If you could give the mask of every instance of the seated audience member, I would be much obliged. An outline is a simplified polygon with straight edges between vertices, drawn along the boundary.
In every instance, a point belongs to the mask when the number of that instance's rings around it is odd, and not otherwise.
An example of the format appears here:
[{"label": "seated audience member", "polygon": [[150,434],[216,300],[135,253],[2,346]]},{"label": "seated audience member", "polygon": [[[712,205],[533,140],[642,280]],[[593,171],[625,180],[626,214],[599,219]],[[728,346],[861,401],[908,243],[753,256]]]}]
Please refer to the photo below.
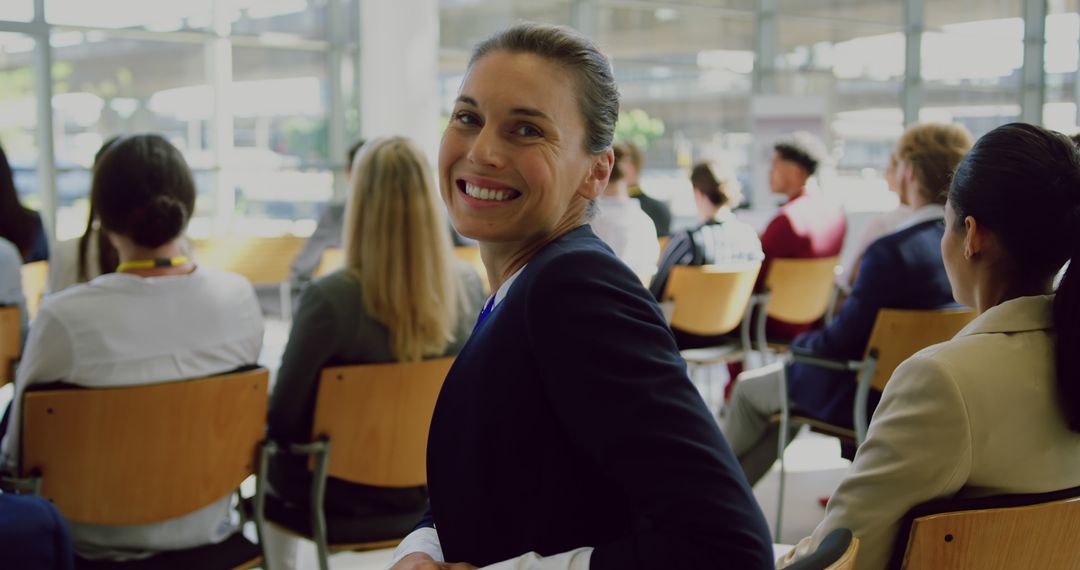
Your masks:
[{"label": "seated audience member", "polygon": [[26,335],[28,318],[22,286],[21,273],[22,259],[16,247],[5,239],[0,238],[0,306],[17,306],[20,312],[21,332],[23,340]]},{"label": "seated audience member", "polygon": [[671,230],[672,215],[669,207],[666,203],[651,197],[641,189],[639,182],[644,163],[643,155],[640,149],[632,143],[624,143],[624,149],[627,154],[628,160],[623,167],[625,180],[627,180],[629,195],[638,201],[642,209],[654,223],[657,237],[670,236]]},{"label": "seated audience member", "polygon": [[[466,341],[484,300],[483,286],[474,268],[454,258],[442,211],[424,155],[411,141],[397,137],[368,142],[357,161],[345,221],[345,268],[311,282],[301,294],[278,376],[272,392],[268,417],[268,436],[285,445],[310,442],[320,369],[332,365],[410,361],[456,354]],[[339,514],[357,516],[422,512],[427,500],[426,488],[384,489],[329,478],[324,508]],[[308,511],[310,491],[308,458],[280,453],[273,457],[269,476],[273,494]],[[271,541],[279,553],[271,558],[286,562],[295,558],[295,541],[273,530]],[[361,449],[337,451],[364,453]]]},{"label": "seated audience member", "polygon": [[[846,230],[846,219],[843,210],[821,195],[819,191],[807,188],[807,182],[817,171],[825,155],[824,147],[817,138],[807,132],[799,132],[775,145],[769,173],[769,182],[772,192],[786,196],[786,201],[761,235],[761,243],[766,258],[757,282],[761,285],[765,282],[770,260],[777,258],[816,258],[836,256],[840,253]],[[797,325],[769,319],[766,327],[771,337],[790,338],[811,329],[813,325]]]},{"label": "seated audience member", "polygon": [[1014,123],[997,128],[981,138],[955,171],[946,208],[946,229],[940,247],[956,300],[974,309],[979,315],[951,340],[922,350],[898,367],[887,385],[866,439],[813,536],[800,542],[785,562],[807,554],[832,528],[847,527],[860,539],[857,569],[886,568],[902,516],[913,506],[938,498],[1048,492],[1080,485],[1080,331],[1080,275],[1069,269],[1055,295],[1050,283],[1060,267],[1080,252],[1080,153],[1064,135],[1026,124]]},{"label": "seated audience member", "polygon": [[[661,300],[672,270],[677,265],[699,266],[704,265],[737,265],[761,260],[763,256],[760,240],[752,227],[736,218],[731,209],[741,201],[741,194],[734,178],[719,175],[709,163],[698,163],[692,170],[690,178],[698,214],[699,226],[674,235],[661,256],[657,272],[650,284],[650,291],[657,300]],[[683,349],[713,345],[723,340],[718,338],[704,337],[673,329],[679,349]]]},{"label": "seated audience member", "polygon": [[48,259],[48,242],[44,226],[38,213],[21,205],[15,188],[13,172],[2,147],[0,147],[0,238],[6,239],[17,247],[24,263],[28,263]]},{"label": "seated audience member", "polygon": [[619,99],[610,63],[589,40],[567,28],[525,23],[510,28],[478,44],[469,63],[439,150],[441,194],[457,230],[479,241],[493,293],[442,386],[430,426],[426,464],[430,494],[428,514],[395,551],[392,570],[428,568],[633,569],[774,568],[766,522],[716,424],[686,374],[686,366],[657,305],[642,283],[589,228],[588,221],[610,174]]},{"label": "seated audience member", "polygon": [[[943,205],[952,171],[972,145],[967,130],[958,125],[925,124],[911,127],[903,135],[897,145],[902,192],[914,209],[910,218],[894,232],[877,240],[868,247],[851,294],[828,327],[801,335],[794,340],[793,349],[833,358],[854,359],[862,357],[879,310],[885,308],[932,309],[954,304],[939,245],[945,229]],[[768,419],[781,409],[776,376],[751,372],[743,374],[736,386],[721,426],[752,484],[765,474],[776,458],[778,426]],[[793,363],[787,367],[788,395],[798,413],[851,429],[856,383],[854,373],[830,370],[804,363]],[[869,399],[868,414],[872,414],[881,394],[872,389]]]},{"label": "seated audience member", "polygon": [[615,161],[607,187],[597,201],[599,211],[590,224],[597,236],[612,248],[616,256],[630,267],[643,281],[648,281],[656,271],[657,263],[660,253],[655,227],[652,221],[642,210],[638,202],[629,197],[627,181],[622,167],[628,163],[628,154],[625,145],[617,143],[614,147]]},{"label": "seated audience member", "polygon": [[[78,283],[85,283],[100,275],[114,272],[118,264],[117,253],[106,235],[100,231],[100,222],[94,205],[91,201],[86,227],[82,236],[76,239],[58,242],[50,258],[45,294],[55,293]],[[95,165],[110,145],[120,137],[111,137],[100,147],[94,158]]]},{"label": "seated audience member", "polygon": [[[61,381],[73,385],[95,388],[150,384],[202,377],[227,372],[256,362],[262,343],[263,323],[251,285],[240,276],[195,266],[182,254],[180,240],[194,207],[195,189],[192,174],[179,151],[159,135],[146,134],[123,137],[110,146],[95,167],[91,192],[103,231],[119,254],[118,270],[44,299],[34,322],[16,378],[14,403],[21,402],[23,393],[37,384]],[[154,524],[122,526],[70,523],[77,553],[84,558],[120,560],[145,557],[159,551],[190,548],[220,542],[237,530],[230,513],[230,496],[195,512]],[[17,469],[20,435],[19,406],[15,404],[2,446],[3,466],[11,472]]]},{"label": "seated audience member", "polygon": [[879,238],[892,232],[908,218],[912,212],[910,204],[904,201],[905,197],[900,191],[898,176],[898,160],[895,152],[889,158],[885,174],[885,178],[889,191],[898,195],[900,203],[895,209],[879,214],[869,221],[855,246],[851,248],[851,252],[846,252],[842,261],[844,272],[837,277],[837,283],[847,290],[854,282],[860,260],[867,247]]},{"label": "seated audience member", "polygon": [[[292,263],[291,270],[291,282],[302,285],[312,278],[320,263],[324,250],[332,248],[340,248],[342,244],[342,234],[346,206],[344,202],[332,201],[326,205],[317,222],[316,228]],[[350,146],[347,152],[344,172],[347,186],[351,185],[351,175],[354,158],[365,142],[362,138]]]}]

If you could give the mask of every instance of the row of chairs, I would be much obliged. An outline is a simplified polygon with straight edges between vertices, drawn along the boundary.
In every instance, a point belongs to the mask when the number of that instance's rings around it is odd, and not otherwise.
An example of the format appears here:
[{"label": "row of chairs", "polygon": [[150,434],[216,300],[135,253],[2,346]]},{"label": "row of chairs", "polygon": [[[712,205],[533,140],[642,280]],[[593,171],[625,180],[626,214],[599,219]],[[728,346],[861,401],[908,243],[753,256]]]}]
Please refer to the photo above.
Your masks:
[{"label": "row of chairs", "polygon": [[[426,483],[424,459],[428,422],[438,393],[452,358],[409,364],[385,364],[327,368],[321,375],[311,443],[284,450],[262,439],[268,371],[257,369],[207,378],[145,386],[96,389],[63,388],[27,392],[23,402],[23,449],[18,486],[50,499],[70,521],[101,524],[148,524],[192,512],[235,492],[248,476],[265,474],[270,454],[278,451],[312,455],[312,501],[307,523],[275,514],[282,510],[267,493],[263,476],[257,478],[253,509],[257,530],[270,523],[315,541],[321,569],[328,568],[328,555],[335,550],[363,550],[393,546],[407,529],[387,538],[359,540],[335,529],[335,520],[326,520],[321,501],[327,476],[358,483],[388,487],[409,487]],[[1047,494],[937,501],[916,507],[908,515],[897,541],[892,568],[913,569],[951,567],[961,568],[1078,567],[1080,550],[1065,546],[1080,527],[1080,487]],[[156,568],[251,568],[264,562],[260,547],[238,535],[220,545],[165,554],[139,564]],[[847,531],[830,534],[813,556],[793,567],[799,570],[854,567],[858,543]],[[131,568],[130,563],[97,564],[97,568]]]},{"label": "row of chairs", "polygon": [[[315,541],[321,569],[326,570],[331,551],[381,548],[395,545],[418,519],[410,515],[405,528],[376,529],[357,539],[325,516],[322,499],[328,477],[379,487],[414,487],[426,484],[425,455],[428,427],[436,398],[452,361],[451,357],[414,363],[374,364],[327,368],[321,372],[311,443],[286,447],[264,439],[269,371],[261,368],[199,379],[130,387],[91,389],[69,387],[26,392],[22,402],[22,451],[18,479],[5,481],[8,488],[41,495],[52,501],[69,521],[94,524],[129,525],[154,523],[193,512],[238,491],[243,480],[256,474],[256,490],[251,507],[259,534],[267,523]],[[274,452],[312,455],[311,509],[298,520],[288,505],[267,493],[264,474]],[[262,548],[237,535],[220,545],[161,554],[146,562],[156,568],[250,568],[262,563]],[[122,563],[98,567],[131,568]]]}]

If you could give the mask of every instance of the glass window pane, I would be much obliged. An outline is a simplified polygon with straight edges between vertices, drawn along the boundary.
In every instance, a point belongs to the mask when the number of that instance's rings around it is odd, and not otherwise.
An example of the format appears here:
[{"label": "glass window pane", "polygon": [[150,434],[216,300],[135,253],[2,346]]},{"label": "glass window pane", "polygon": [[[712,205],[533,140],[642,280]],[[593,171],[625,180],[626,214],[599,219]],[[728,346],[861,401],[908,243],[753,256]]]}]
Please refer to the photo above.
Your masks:
[{"label": "glass window pane", "polygon": [[1080,132],[1080,116],[1077,109],[1080,104],[1080,84],[1077,80],[1078,64],[1080,57],[1080,15],[1077,14],[1080,3],[1076,0],[1051,2],[1046,22],[1045,70],[1046,76],[1046,101],[1043,112],[1044,126],[1069,134]]},{"label": "glass window pane", "polygon": [[247,234],[269,235],[285,233],[307,234],[313,231],[315,219],[332,194],[333,186],[332,166],[344,160],[329,156],[327,122],[329,90],[326,57],[324,52],[260,48],[233,47],[234,80],[229,97],[233,103],[234,123],[234,154],[224,167],[236,185],[236,215],[234,231]]},{"label": "glass window pane", "polygon": [[[260,36],[269,41],[287,41],[287,36],[292,35],[312,39],[324,39],[328,38],[326,21],[328,10],[325,0],[228,0],[233,35]],[[222,3],[227,0],[217,0]]]},{"label": "glass window pane", "polygon": [[905,39],[901,29],[898,12],[890,15],[898,19],[888,23],[853,22],[842,20],[843,12],[833,11],[833,20],[780,17],[778,23],[780,54],[777,59],[776,89],[778,94],[795,98],[806,98],[824,110],[825,118],[821,135],[831,153],[833,169],[825,168],[818,178],[824,191],[843,202],[848,211],[877,211],[890,209],[896,205],[896,197],[887,191],[884,175],[890,153],[903,130],[901,101],[904,72]]},{"label": "glass window pane", "polygon": [[12,33],[0,33],[0,143],[13,170],[16,188],[23,205],[37,210],[41,209],[41,196],[38,185],[37,158],[39,153],[36,139],[37,107],[34,89],[35,78],[34,57],[35,40],[29,36]]},{"label": "glass window pane", "polygon": [[445,50],[460,50],[458,60],[467,57],[468,52],[478,43],[494,33],[516,22],[524,20],[563,25],[570,25],[571,7],[569,0],[440,0],[440,45]]},{"label": "glass window pane", "polygon": [[34,16],[34,4],[33,0],[4,0],[0,5],[0,20],[27,22],[31,21]]},{"label": "glass window pane", "polygon": [[212,25],[212,10],[213,0],[185,0],[181,2],[154,2],[143,0],[95,0],[91,2],[84,0],[46,0],[45,5],[45,17],[49,23],[101,28],[138,28],[154,31],[193,31],[210,29]]},{"label": "glass window pane", "polygon": [[876,22],[891,24],[895,24],[903,20],[903,1],[859,0],[829,0],[809,2],[805,0],[779,0],[779,13],[785,16],[796,16],[828,20],[837,23],[844,21],[855,23]]},{"label": "glass window pane", "polygon": [[81,234],[84,228],[93,156],[110,136],[142,132],[155,132],[163,135],[182,151],[195,172],[199,195],[196,218],[204,217],[213,203],[209,193],[209,173],[215,166],[207,149],[207,127],[213,107],[210,87],[204,83],[204,58],[202,44],[151,41],[112,37],[103,32],[56,31],[53,35],[54,57],[53,77],[54,89],[53,108],[58,201],[57,234],[59,239],[67,239]]},{"label": "glass window pane", "polygon": [[963,3],[925,3],[928,28],[923,34],[921,63],[925,89],[924,105],[920,113],[920,121],[955,121],[964,124],[977,137],[1002,124],[1018,120],[1020,113],[1020,92],[1022,79],[1024,27],[1020,0],[1000,0],[995,2]]},{"label": "glass window pane", "polygon": [[617,136],[642,148],[646,160],[639,185],[651,196],[670,203],[675,219],[675,230],[694,223],[697,214],[687,173],[695,161],[709,160],[744,181],[749,175],[750,141],[750,94],[752,85],[754,24],[752,11],[681,6],[675,2],[665,9],[630,7],[599,7],[595,39],[611,58],[620,92],[622,111]]}]

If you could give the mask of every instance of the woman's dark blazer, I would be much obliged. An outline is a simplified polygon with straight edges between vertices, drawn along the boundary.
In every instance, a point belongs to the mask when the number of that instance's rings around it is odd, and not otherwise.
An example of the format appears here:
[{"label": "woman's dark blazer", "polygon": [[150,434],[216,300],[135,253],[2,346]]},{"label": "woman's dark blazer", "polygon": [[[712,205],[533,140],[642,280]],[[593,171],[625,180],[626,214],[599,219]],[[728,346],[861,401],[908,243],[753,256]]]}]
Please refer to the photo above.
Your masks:
[{"label": "woman's dark blazer", "polygon": [[430,512],[420,526],[436,526],[446,560],[482,566],[528,553],[551,555],[581,547],[593,546],[592,569],[773,568],[768,528],[736,460],[692,383],[659,308],[635,275],[584,225],[546,246],[530,260],[499,305],[474,331],[446,378],[432,419],[428,450]]}]

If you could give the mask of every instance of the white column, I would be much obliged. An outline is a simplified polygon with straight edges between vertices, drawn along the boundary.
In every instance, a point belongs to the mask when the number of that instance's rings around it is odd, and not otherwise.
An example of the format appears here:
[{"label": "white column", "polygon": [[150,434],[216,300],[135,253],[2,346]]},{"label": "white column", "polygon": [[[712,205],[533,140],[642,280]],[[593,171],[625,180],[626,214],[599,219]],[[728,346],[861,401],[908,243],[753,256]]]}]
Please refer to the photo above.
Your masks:
[{"label": "white column", "polygon": [[56,238],[56,223],[58,203],[55,181],[56,172],[54,148],[55,143],[52,107],[53,87],[51,70],[53,62],[48,30],[44,20],[44,0],[35,0],[35,19],[32,25],[35,39],[34,62],[34,84],[36,104],[38,162],[37,166],[38,184],[41,200],[41,214],[51,250]]},{"label": "white column", "polygon": [[921,44],[924,29],[925,15],[925,7],[924,0],[906,0],[905,5],[905,75],[902,94],[902,103],[904,122],[904,126],[911,126],[918,122],[924,95],[921,66],[921,59],[922,55]]},{"label": "white column", "polygon": [[217,2],[214,9],[214,36],[204,44],[205,72],[214,93],[214,106],[210,121],[209,149],[213,152],[217,169],[214,173],[212,190],[214,202],[211,232],[215,237],[231,233],[236,204],[236,191],[233,177],[234,117],[233,103],[230,93],[232,78],[232,46],[228,37],[231,30],[231,20],[223,2]]},{"label": "white column", "polygon": [[380,136],[399,135],[411,138],[427,153],[432,164],[436,163],[439,136],[439,95],[438,86],[439,17],[437,0],[361,0],[360,34],[361,70],[360,112],[362,135],[367,140]]},{"label": "white column", "polygon": [[1038,125],[1042,123],[1045,98],[1045,66],[1044,59],[1046,39],[1046,17],[1047,11],[1046,0],[1025,0],[1023,4],[1025,28],[1024,45],[1024,56],[1022,72],[1021,109],[1021,121]]}]

